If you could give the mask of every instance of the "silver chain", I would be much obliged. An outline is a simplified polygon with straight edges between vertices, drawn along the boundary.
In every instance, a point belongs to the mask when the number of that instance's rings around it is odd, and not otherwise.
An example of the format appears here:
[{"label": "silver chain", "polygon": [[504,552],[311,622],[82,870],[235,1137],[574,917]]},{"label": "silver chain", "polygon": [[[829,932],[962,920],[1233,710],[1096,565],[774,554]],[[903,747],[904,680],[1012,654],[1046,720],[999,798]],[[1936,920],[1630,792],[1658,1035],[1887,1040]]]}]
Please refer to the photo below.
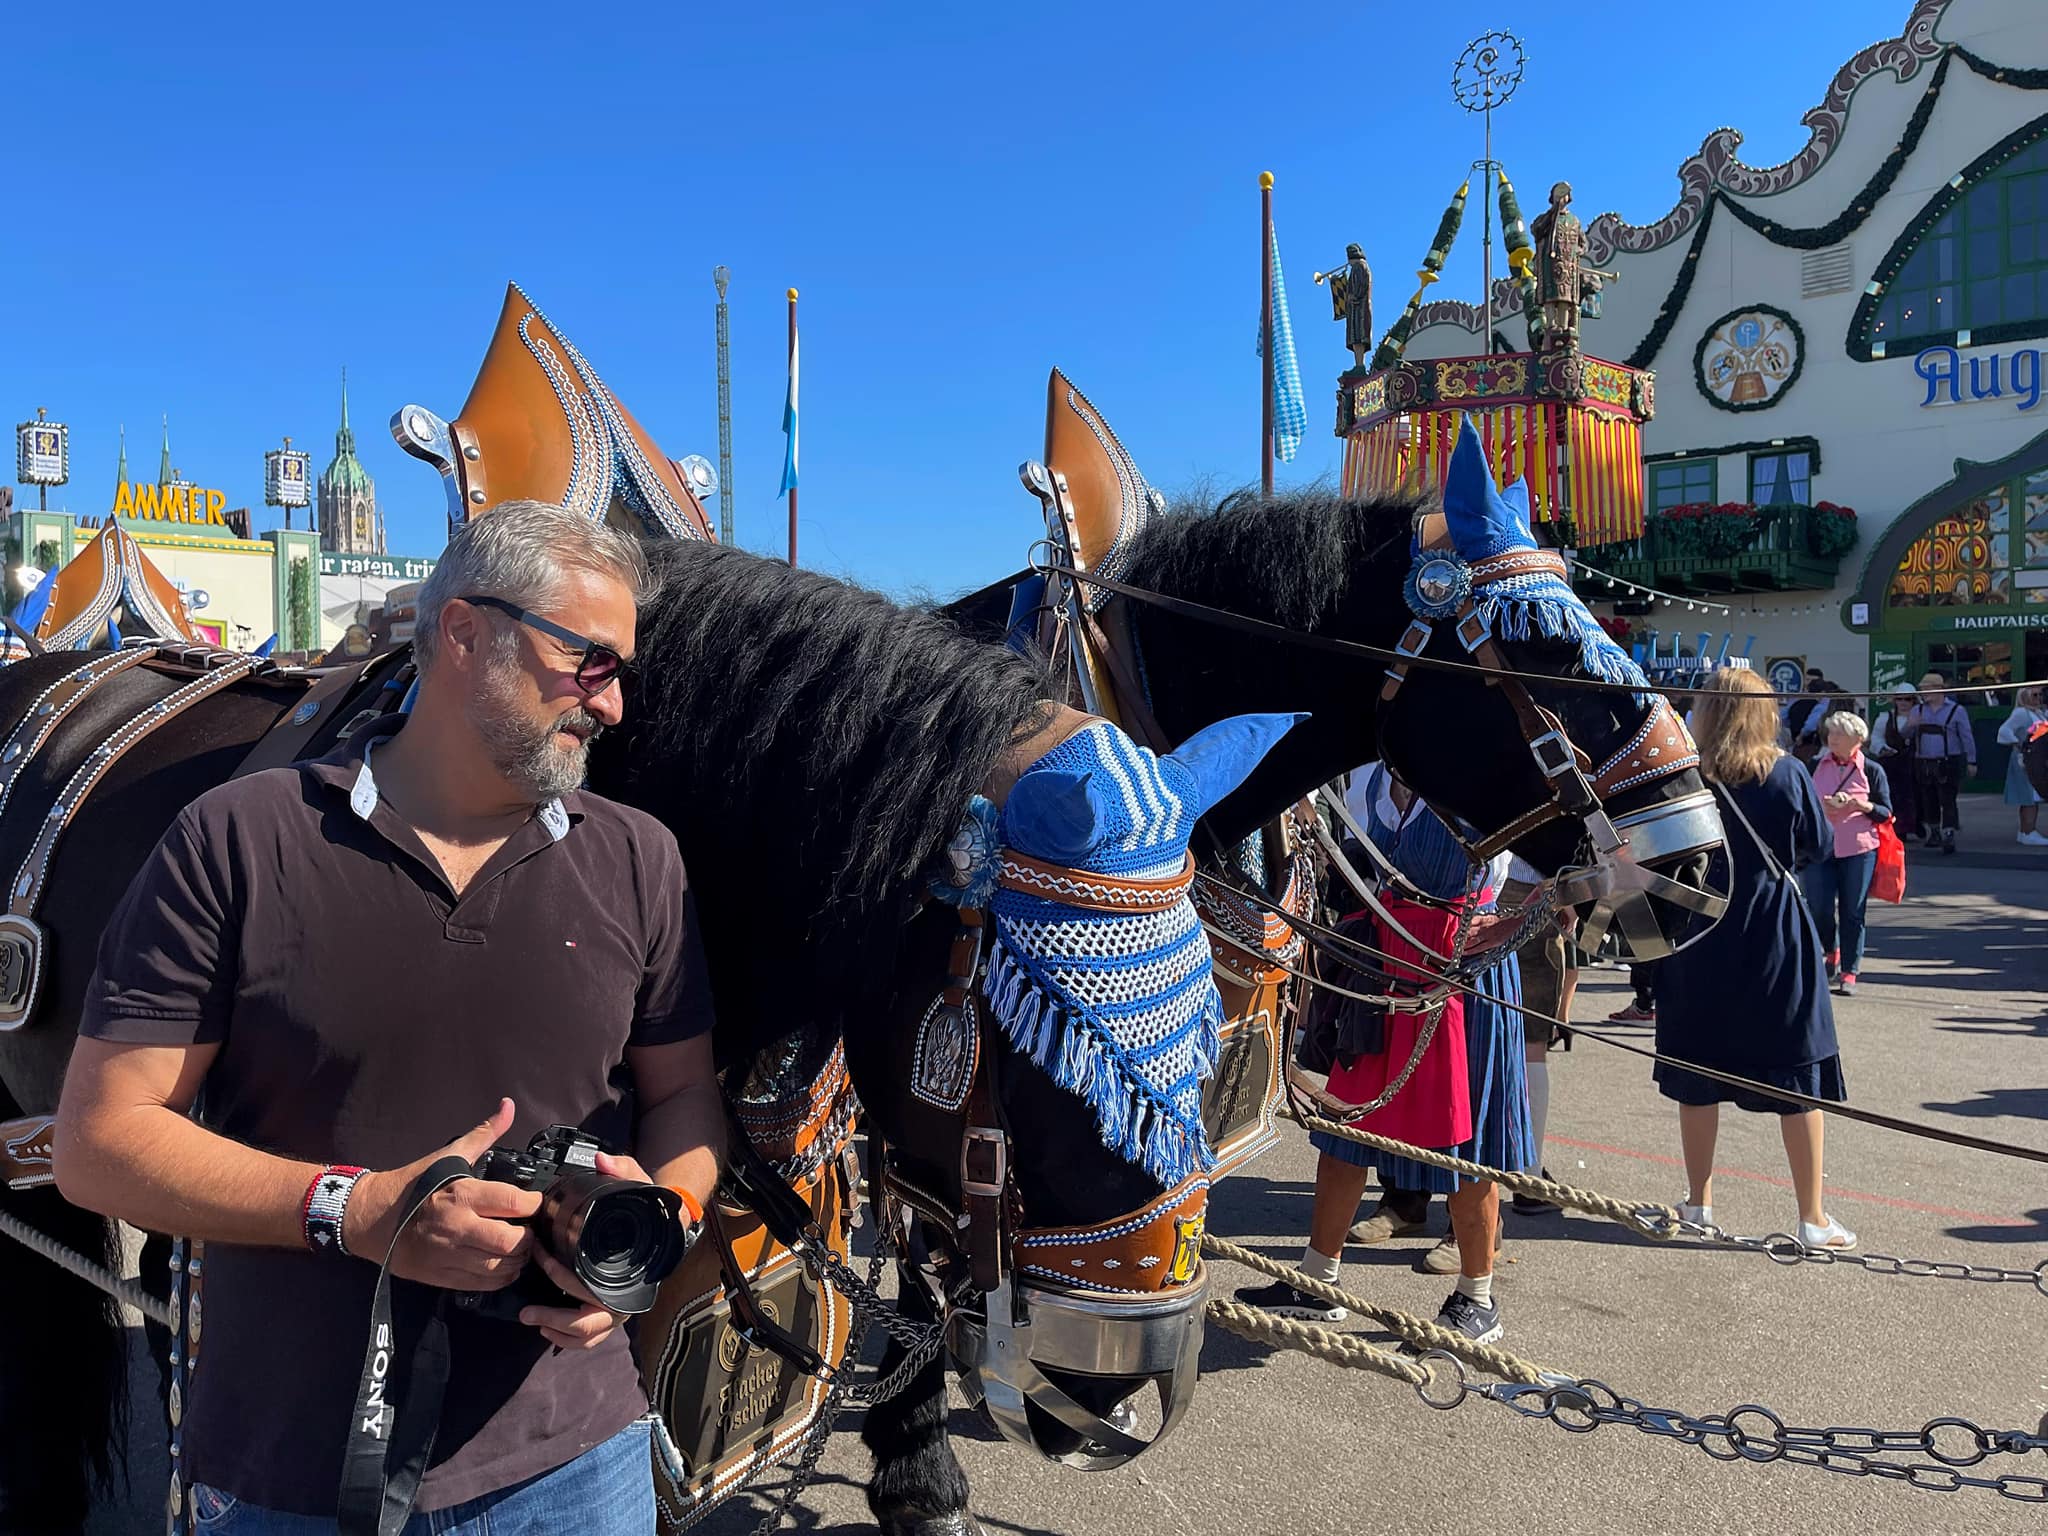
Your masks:
[{"label": "silver chain", "polygon": [[[1809,1428],[1789,1425],[1772,1410],[1754,1403],[1738,1405],[1725,1414],[1698,1417],[1622,1395],[1597,1379],[1554,1377],[1540,1383],[1473,1383],[1461,1361],[1434,1349],[1420,1358],[1431,1375],[1415,1389],[1425,1404],[1443,1411],[1456,1408],[1472,1395],[1495,1401],[1525,1417],[1547,1420],[1572,1433],[1589,1433],[1611,1423],[1698,1448],[1716,1460],[1764,1463],[1780,1460],[1850,1476],[1874,1476],[1929,1490],[1951,1492],[1966,1487],[1984,1488],[2021,1502],[2048,1503],[2048,1478],[2015,1473],[1982,1477],[1964,1472],[1997,1454],[2025,1455],[2048,1450],[2048,1423],[2036,1431],[1986,1429],[1965,1418],[1950,1415],[1929,1420],[1917,1430],[1891,1431],[1851,1427]],[[1909,1455],[1931,1456],[1933,1463],[1882,1459]]]},{"label": "silver chain", "polygon": [[[820,1278],[847,1297],[853,1311],[842,1362],[834,1370],[818,1417],[777,1501],[755,1526],[752,1536],[772,1536],[812,1480],[826,1448],[834,1421],[849,1400],[870,1407],[895,1397],[938,1351],[944,1340],[943,1323],[918,1324],[906,1318],[878,1292],[883,1265],[896,1244],[886,1221],[878,1221],[876,1241],[865,1279],[820,1240],[805,1240],[797,1250],[799,1258]],[[860,1387],[855,1384],[862,1344],[869,1330],[878,1323],[906,1352],[904,1360],[886,1376]]]},{"label": "silver chain", "polygon": [[1982,1283],[2018,1283],[2031,1285],[2048,1297],[2048,1259],[2029,1270],[1952,1261],[1905,1259],[1879,1253],[1808,1247],[1792,1234],[1780,1231],[1761,1236],[1734,1234],[1714,1224],[1691,1221],[1655,1206],[1644,1206],[1635,1211],[1633,1218],[1645,1235],[1662,1240],[1675,1236],[1697,1237],[1742,1251],[1759,1252],[1787,1267],[1808,1264],[1855,1266],[1874,1274],[1975,1281]]}]

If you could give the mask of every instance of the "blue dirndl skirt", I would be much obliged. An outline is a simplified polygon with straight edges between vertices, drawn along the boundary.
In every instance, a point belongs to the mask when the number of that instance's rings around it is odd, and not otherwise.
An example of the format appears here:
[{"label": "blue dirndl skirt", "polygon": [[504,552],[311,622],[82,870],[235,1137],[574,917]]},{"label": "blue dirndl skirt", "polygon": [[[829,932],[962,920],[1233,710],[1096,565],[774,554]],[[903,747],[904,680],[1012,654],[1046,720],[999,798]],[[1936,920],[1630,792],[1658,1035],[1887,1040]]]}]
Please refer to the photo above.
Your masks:
[{"label": "blue dirndl skirt", "polygon": [[[1472,1139],[1456,1146],[1433,1149],[1499,1169],[1520,1171],[1535,1160],[1527,1093],[1519,961],[1512,953],[1474,979],[1475,988],[1489,997],[1465,996],[1464,1013],[1474,1132]],[[1337,1159],[1355,1166],[1378,1167],[1381,1186],[1448,1194],[1459,1186],[1459,1175],[1321,1132],[1310,1132],[1311,1145]]]}]

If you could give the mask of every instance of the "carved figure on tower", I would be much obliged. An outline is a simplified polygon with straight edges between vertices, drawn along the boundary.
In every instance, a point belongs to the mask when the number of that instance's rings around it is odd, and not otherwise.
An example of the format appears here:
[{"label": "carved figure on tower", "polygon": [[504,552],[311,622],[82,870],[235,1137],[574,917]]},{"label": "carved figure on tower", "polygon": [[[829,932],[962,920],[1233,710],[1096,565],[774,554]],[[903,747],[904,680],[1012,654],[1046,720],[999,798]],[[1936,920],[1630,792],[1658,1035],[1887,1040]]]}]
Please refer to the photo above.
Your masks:
[{"label": "carved figure on tower", "polygon": [[1345,346],[1353,353],[1357,368],[1362,369],[1366,366],[1366,354],[1372,347],[1373,325],[1371,291],[1372,284],[1371,271],[1360,244],[1353,243],[1347,246],[1347,266],[1342,270],[1317,275],[1317,281],[1328,279],[1333,306],[1333,318],[1345,324]]},{"label": "carved figure on tower", "polygon": [[1573,197],[1570,183],[1561,181],[1551,188],[1548,209],[1530,224],[1537,252],[1537,290],[1541,308],[1540,349],[1546,352],[1578,349],[1578,327],[1581,316],[1597,317],[1600,312],[1600,293],[1605,282],[1617,279],[1618,274],[1593,270],[1584,265],[1586,239],[1582,222],[1568,210]]}]

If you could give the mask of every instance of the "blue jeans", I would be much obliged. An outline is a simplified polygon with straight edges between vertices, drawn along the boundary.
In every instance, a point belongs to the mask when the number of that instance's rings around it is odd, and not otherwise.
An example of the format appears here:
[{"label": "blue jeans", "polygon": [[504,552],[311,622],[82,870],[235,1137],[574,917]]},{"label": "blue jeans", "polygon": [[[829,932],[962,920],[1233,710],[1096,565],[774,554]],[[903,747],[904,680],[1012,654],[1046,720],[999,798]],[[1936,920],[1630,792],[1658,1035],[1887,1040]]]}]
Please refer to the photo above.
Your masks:
[{"label": "blue jeans", "polygon": [[[641,1420],[564,1465],[517,1484],[449,1508],[411,1515],[401,1536],[549,1536],[572,1531],[581,1536],[651,1536],[657,1523],[648,1424]],[[204,1484],[193,1485],[194,1536],[335,1536],[335,1520],[275,1511],[243,1502]]]},{"label": "blue jeans", "polygon": [[1860,971],[1864,947],[1866,906],[1876,858],[1875,850],[1847,856],[1838,855],[1800,870],[1799,877],[1818,930],[1823,950],[1836,950],[1839,927],[1839,970],[1853,974]]}]

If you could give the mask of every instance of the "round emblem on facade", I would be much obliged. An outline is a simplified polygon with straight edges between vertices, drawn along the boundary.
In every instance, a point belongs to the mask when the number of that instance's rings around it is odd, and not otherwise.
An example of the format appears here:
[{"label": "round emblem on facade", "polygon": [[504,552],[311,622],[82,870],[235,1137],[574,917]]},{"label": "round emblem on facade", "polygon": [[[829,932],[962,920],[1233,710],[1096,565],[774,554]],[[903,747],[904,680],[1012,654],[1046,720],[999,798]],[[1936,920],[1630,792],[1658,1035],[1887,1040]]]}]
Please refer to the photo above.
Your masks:
[{"label": "round emblem on facade", "polygon": [[1410,608],[1417,616],[1427,620],[1444,618],[1455,612],[1471,590],[1470,570],[1463,561],[1449,555],[1430,554],[1421,557],[1411,571],[1405,585],[1405,594]]},{"label": "round emblem on facade", "polygon": [[1795,382],[1803,364],[1804,337],[1792,315],[1768,305],[1757,304],[1727,314],[1711,326],[1695,351],[1696,384],[1712,405],[1731,411],[1755,411],[1769,408]]},{"label": "round emblem on facade", "polygon": [[296,708],[291,717],[291,725],[302,726],[310,722],[318,713],[321,707],[320,702],[308,699]]}]

